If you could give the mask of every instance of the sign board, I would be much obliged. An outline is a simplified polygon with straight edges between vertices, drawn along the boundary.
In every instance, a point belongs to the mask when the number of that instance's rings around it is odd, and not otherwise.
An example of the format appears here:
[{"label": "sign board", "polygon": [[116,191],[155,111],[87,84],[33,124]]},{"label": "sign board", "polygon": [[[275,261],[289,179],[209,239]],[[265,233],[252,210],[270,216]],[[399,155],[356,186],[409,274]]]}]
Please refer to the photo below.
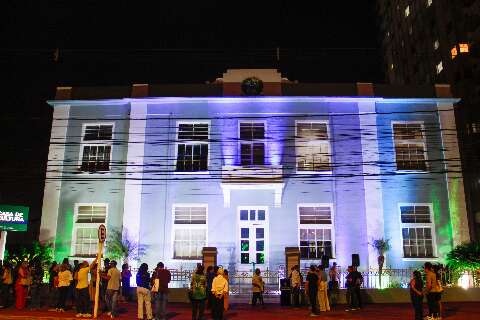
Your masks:
[{"label": "sign board", "polygon": [[105,225],[101,224],[98,229],[98,238],[100,242],[104,242],[106,239],[106,229]]},{"label": "sign board", "polygon": [[18,231],[23,232],[27,231],[29,211],[29,207],[24,206],[6,205],[0,205],[0,230],[9,231]]}]

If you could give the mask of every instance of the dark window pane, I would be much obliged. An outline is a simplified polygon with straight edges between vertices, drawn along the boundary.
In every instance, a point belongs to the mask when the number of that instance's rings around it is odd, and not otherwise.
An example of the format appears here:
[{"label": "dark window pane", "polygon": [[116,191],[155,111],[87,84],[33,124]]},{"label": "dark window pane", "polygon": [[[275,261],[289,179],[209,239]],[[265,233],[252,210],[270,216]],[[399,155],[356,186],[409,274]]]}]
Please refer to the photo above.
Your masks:
[{"label": "dark window pane", "polygon": [[249,251],[249,240],[241,240],[241,250],[242,252],[247,251]]},{"label": "dark window pane", "polygon": [[241,238],[245,238],[243,239],[247,238],[248,240],[249,236],[249,228],[241,228]]},{"label": "dark window pane", "polygon": [[264,239],[264,228],[256,228],[256,238],[259,239]]},{"label": "dark window pane", "polygon": [[250,220],[255,220],[256,212],[256,210],[250,210]]},{"label": "dark window pane", "polygon": [[256,241],[256,251],[264,251],[264,241],[262,240],[260,241]]},{"label": "dark window pane", "polygon": [[256,256],[256,263],[259,264],[264,264],[265,262],[265,257],[264,253],[257,253]]},{"label": "dark window pane", "polygon": [[262,143],[257,143],[253,144],[253,164],[256,165],[263,165],[264,163],[265,154],[264,149],[264,144]]},{"label": "dark window pane", "polygon": [[265,220],[265,210],[258,210],[258,220],[262,221]]},{"label": "dark window pane", "polygon": [[249,264],[249,253],[241,253],[241,263],[244,264]]},{"label": "dark window pane", "polygon": [[241,165],[251,165],[252,163],[251,145],[249,144],[241,144]]},{"label": "dark window pane", "polygon": [[248,220],[248,210],[240,210],[240,220],[244,220],[242,221]]}]

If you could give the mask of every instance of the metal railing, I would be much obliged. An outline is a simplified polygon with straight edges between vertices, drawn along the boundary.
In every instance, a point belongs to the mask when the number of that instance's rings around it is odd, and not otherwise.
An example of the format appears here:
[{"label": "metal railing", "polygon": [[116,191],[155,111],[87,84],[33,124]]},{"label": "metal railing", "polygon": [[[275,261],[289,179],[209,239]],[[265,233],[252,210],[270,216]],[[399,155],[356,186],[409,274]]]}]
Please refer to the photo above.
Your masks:
[{"label": "metal railing", "polygon": [[[416,269],[384,269],[381,274],[378,270],[371,270],[360,272],[364,280],[361,288],[370,289],[401,288],[408,288],[412,273]],[[465,272],[461,273],[447,269],[441,271],[441,283],[445,287],[480,288],[480,269],[476,272]],[[250,295],[252,290],[252,281],[253,273],[250,271],[230,271],[229,278],[230,294],[239,296],[246,295]],[[280,292],[280,280],[286,276],[283,268],[281,267],[277,270],[271,270],[267,269],[262,271],[261,275],[265,284],[264,295],[278,295]],[[170,288],[189,288],[194,270],[179,269],[169,269],[171,276]],[[346,287],[346,279],[348,272],[343,269],[338,269],[339,284],[341,289]],[[308,270],[304,268],[301,272],[305,282]],[[134,282],[136,270],[132,270],[132,282]]]}]

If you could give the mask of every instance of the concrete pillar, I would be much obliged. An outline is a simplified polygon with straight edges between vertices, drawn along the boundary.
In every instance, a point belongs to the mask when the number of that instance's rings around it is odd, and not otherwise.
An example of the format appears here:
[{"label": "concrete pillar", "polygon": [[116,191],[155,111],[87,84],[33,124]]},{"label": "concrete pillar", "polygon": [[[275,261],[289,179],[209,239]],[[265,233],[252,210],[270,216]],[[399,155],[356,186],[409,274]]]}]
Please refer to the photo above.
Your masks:
[{"label": "concrete pillar", "polygon": [[296,265],[300,267],[300,251],[298,247],[286,247],[285,250],[285,277],[288,278],[291,271],[291,268]]},{"label": "concrete pillar", "polygon": [[203,247],[202,252],[202,263],[205,269],[206,270],[209,266],[213,266],[212,267],[217,265],[217,256],[218,252],[216,247]]}]

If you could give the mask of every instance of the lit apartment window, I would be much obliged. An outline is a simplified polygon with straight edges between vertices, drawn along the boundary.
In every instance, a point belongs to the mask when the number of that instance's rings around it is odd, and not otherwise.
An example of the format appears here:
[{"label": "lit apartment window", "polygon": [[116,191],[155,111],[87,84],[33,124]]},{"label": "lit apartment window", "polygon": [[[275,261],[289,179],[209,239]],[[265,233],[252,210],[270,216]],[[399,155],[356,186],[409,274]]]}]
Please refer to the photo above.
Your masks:
[{"label": "lit apartment window", "polygon": [[437,40],[435,40],[434,45],[434,50],[437,50],[439,47],[439,41]]},{"label": "lit apartment window", "polygon": [[202,258],[202,248],[207,245],[207,205],[174,205],[173,212],[174,210],[173,241],[173,259],[192,260],[198,260]]},{"label": "lit apartment window", "polygon": [[410,205],[401,205],[400,208],[403,249],[405,259],[406,258],[429,258],[434,257],[435,248],[434,235],[434,226],[432,218],[431,205],[417,204],[412,204]]},{"label": "lit apartment window", "polygon": [[427,7],[430,7],[432,4],[433,0],[427,0],[426,3]]},{"label": "lit apartment window", "polygon": [[454,59],[458,54],[457,48],[455,45],[451,50],[451,59]]},{"label": "lit apartment window", "polygon": [[81,151],[81,163],[80,170],[84,172],[88,172],[92,173],[97,172],[104,172],[110,170],[110,163],[112,150],[112,146],[113,124],[86,124],[83,131]]},{"label": "lit apartment window", "polygon": [[177,151],[176,164],[176,172],[191,172],[208,171],[208,152],[209,146],[208,142],[209,132],[209,123],[179,123],[178,126]]},{"label": "lit apartment window", "polygon": [[460,53],[468,53],[469,51],[469,47],[468,43],[459,43],[459,48]]},{"label": "lit apartment window", "polygon": [[407,7],[405,9],[405,17],[408,17],[410,14],[410,8],[407,4]]},{"label": "lit apartment window", "polygon": [[300,224],[299,229],[299,243],[301,259],[314,260],[321,259],[323,255],[327,256],[331,258],[334,257],[334,232],[331,206],[327,205],[303,204],[298,206],[299,220]]},{"label": "lit apartment window", "polygon": [[296,121],[296,153],[297,171],[302,172],[314,172],[331,171],[331,159],[330,144],[328,134],[328,126],[327,122]]},{"label": "lit apartment window", "polygon": [[264,165],[265,161],[265,123],[261,122],[240,122],[240,155],[241,165]]},{"label": "lit apartment window", "polygon": [[422,123],[414,122],[397,122],[393,124],[394,143],[395,145],[396,165],[398,171],[403,170],[426,171],[427,170],[426,159],[426,147],[423,132],[423,127]]},{"label": "lit apartment window", "polygon": [[89,257],[93,257],[97,254],[98,246],[98,227],[102,224],[106,224],[107,210],[107,204],[76,204],[74,212],[74,223],[72,244],[73,246],[73,256]]}]

